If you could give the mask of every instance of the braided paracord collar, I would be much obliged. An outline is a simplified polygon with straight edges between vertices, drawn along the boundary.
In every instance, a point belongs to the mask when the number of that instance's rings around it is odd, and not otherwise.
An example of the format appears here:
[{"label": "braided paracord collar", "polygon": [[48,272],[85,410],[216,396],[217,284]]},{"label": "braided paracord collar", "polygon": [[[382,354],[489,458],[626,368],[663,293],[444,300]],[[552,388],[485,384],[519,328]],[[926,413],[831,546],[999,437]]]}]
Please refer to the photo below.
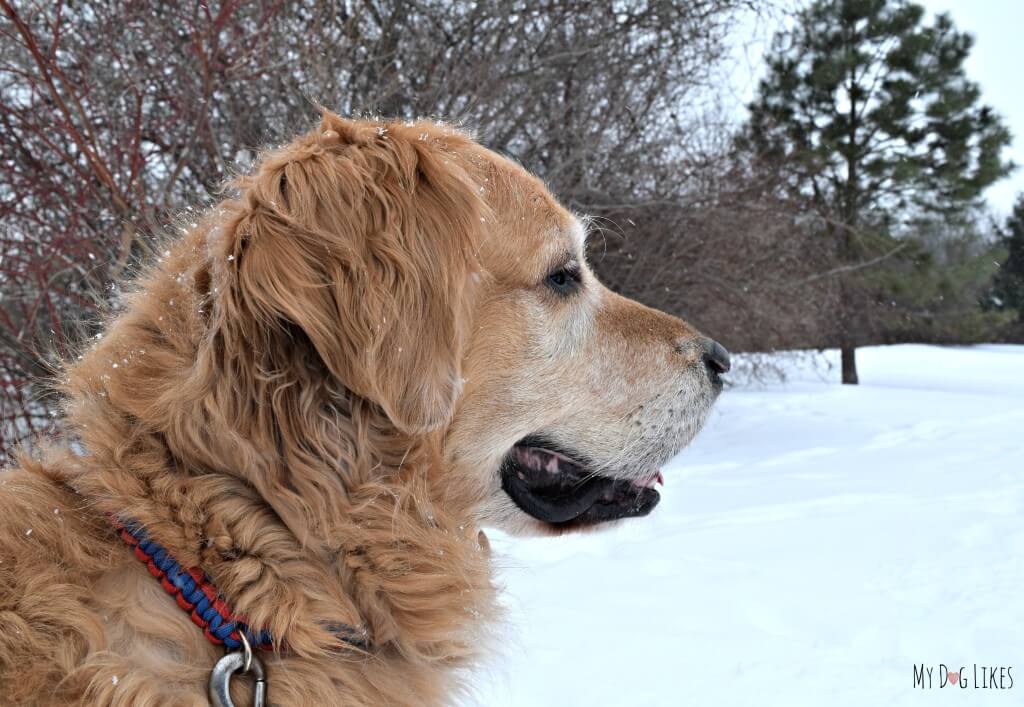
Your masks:
[{"label": "braided paracord collar", "polygon": [[[243,631],[251,647],[263,650],[274,650],[274,638],[268,630],[254,632],[242,616],[236,615],[201,567],[184,568],[159,544],[150,538],[141,527],[129,520],[112,516],[111,520],[121,539],[132,548],[137,559],[146,564],[148,571],[175,600],[179,607],[190,615],[191,620],[202,629],[206,638],[216,645],[222,645],[234,651],[243,648],[239,633]],[[358,630],[346,625],[333,624],[328,628],[344,643],[364,651],[369,644]]]}]

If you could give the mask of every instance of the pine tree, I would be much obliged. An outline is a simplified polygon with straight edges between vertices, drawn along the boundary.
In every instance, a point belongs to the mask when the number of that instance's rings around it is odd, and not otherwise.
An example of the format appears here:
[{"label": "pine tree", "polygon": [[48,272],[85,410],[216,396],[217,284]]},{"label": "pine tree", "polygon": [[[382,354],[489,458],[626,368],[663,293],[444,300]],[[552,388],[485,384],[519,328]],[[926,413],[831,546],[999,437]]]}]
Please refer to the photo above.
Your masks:
[{"label": "pine tree", "polygon": [[923,23],[924,8],[903,0],[817,0],[797,14],[793,29],[777,34],[768,58],[768,72],[750,109],[751,118],[740,142],[785,169],[794,190],[811,201],[826,221],[839,265],[840,306],[836,316],[837,336],[842,353],[843,383],[857,383],[855,347],[865,341],[865,327],[857,315],[871,295],[865,295],[860,271],[889,257],[900,257],[899,228],[922,214],[954,216],[976,206],[983,190],[1013,168],[1001,155],[1011,136],[997,115],[980,101],[979,87],[965,76],[963,65],[973,44],[972,36],[956,31],[948,15],[939,15],[931,27]]},{"label": "pine tree", "polygon": [[1007,220],[1005,233],[1002,239],[1002,244],[1007,252],[1007,257],[994,279],[993,300],[999,310],[1015,312],[1018,324],[1024,324],[1024,192],[1018,196],[1011,215]]},{"label": "pine tree", "polygon": [[1006,249],[992,235],[1000,231],[999,226],[983,212],[968,211],[963,214],[926,217],[914,223],[912,234],[903,238],[907,256],[891,261],[886,267],[865,272],[865,277],[882,279],[892,312],[886,324],[886,340],[904,341],[909,340],[942,343],[962,343],[991,340],[994,334],[1003,330],[1012,318],[1008,314],[986,305],[991,298],[993,279],[1006,255]]}]

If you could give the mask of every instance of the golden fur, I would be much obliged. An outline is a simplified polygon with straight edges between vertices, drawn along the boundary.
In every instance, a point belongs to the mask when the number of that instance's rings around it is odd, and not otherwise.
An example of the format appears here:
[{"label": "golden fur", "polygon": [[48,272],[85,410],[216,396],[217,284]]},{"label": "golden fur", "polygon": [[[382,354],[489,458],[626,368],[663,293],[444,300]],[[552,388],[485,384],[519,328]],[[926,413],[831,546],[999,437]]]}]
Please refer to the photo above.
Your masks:
[{"label": "golden fur", "polygon": [[[582,258],[582,229],[534,177],[444,125],[349,121],[326,113],[319,128],[264,157],[252,175],[237,180],[237,192],[167,247],[89,350],[66,369],[62,382],[67,395],[67,439],[0,476],[0,697],[4,704],[206,705],[206,680],[221,651],[210,644],[115,535],[106,514],[130,515],[186,566],[202,566],[238,610],[288,644],[286,653],[266,656],[271,702],[284,705],[445,704],[458,692],[464,670],[485,646],[496,611],[483,523],[524,531],[554,532],[516,509],[499,489],[496,468],[515,440],[545,425],[579,438],[610,469],[626,455],[661,462],[696,434],[714,394],[698,375],[701,338],[683,322],[612,294],[584,270],[586,293],[575,305],[552,297],[537,285],[560,257]],[[366,653],[340,643],[326,627],[332,622],[360,627],[372,643]],[[248,704],[247,680],[235,679],[237,703]]]}]

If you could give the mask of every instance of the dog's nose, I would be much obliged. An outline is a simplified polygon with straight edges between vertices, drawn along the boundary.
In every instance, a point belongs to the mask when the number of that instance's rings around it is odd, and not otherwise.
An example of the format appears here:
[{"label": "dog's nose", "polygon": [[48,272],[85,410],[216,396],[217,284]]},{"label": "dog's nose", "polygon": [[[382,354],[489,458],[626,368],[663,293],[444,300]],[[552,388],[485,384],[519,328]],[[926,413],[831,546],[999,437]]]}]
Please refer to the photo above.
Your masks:
[{"label": "dog's nose", "polygon": [[708,340],[703,356],[703,360],[708,369],[713,372],[719,374],[725,373],[729,371],[731,367],[730,356],[729,352],[719,343],[713,340]]}]

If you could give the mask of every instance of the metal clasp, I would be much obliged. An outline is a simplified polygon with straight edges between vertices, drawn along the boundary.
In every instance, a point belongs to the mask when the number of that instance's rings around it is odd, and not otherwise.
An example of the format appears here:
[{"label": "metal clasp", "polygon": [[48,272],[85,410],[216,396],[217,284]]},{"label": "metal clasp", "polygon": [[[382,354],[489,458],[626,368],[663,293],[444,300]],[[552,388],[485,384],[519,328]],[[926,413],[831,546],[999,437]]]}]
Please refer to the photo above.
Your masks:
[{"label": "metal clasp", "polygon": [[215,664],[209,680],[209,695],[213,707],[235,707],[230,696],[230,683],[232,676],[236,673],[246,674],[251,673],[255,682],[254,686],[253,707],[266,707],[267,685],[264,668],[259,658],[255,656],[244,632],[240,630],[239,634],[244,650],[228,653]]}]

